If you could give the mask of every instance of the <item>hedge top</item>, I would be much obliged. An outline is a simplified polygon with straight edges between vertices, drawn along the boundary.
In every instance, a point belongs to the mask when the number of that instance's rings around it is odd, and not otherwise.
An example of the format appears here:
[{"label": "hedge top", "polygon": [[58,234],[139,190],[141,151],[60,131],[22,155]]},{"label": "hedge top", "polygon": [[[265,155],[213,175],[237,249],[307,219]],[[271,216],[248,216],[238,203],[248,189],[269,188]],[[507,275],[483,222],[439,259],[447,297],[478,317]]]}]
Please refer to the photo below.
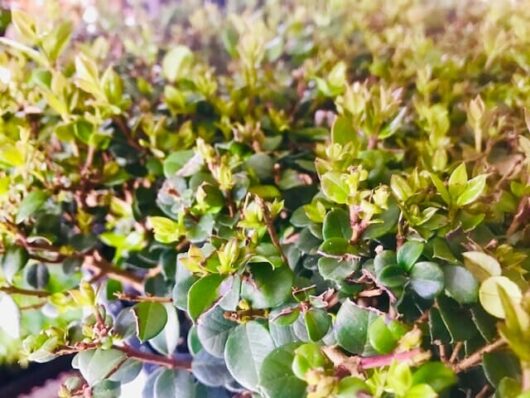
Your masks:
[{"label": "hedge top", "polygon": [[144,368],[149,374],[143,397],[256,397],[271,398],[488,396],[525,398],[530,386],[530,300],[528,284],[530,232],[530,120],[528,114],[530,86],[530,3],[514,2],[335,1],[267,1],[259,7],[233,1],[223,8],[187,1],[164,8],[161,23],[113,24],[112,16],[103,16],[96,35],[88,34],[83,24],[11,10],[1,12],[9,35],[0,38],[0,230],[1,237],[0,324],[4,360],[44,362],[71,353],[82,377],[68,378],[59,393],[61,397],[113,397]]}]

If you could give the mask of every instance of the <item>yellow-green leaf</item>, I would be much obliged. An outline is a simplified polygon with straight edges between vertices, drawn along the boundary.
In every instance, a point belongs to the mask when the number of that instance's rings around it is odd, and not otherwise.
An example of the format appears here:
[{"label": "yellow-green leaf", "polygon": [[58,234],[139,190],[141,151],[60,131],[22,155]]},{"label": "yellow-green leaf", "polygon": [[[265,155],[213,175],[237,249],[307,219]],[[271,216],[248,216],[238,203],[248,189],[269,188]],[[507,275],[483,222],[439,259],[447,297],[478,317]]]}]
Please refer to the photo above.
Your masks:
[{"label": "yellow-green leaf", "polygon": [[499,289],[502,288],[510,298],[512,302],[516,304],[521,302],[522,294],[519,286],[506,277],[502,276],[492,276],[484,281],[481,286],[479,292],[479,298],[481,304],[487,312],[496,317],[501,318],[505,318],[505,313],[499,293]]}]

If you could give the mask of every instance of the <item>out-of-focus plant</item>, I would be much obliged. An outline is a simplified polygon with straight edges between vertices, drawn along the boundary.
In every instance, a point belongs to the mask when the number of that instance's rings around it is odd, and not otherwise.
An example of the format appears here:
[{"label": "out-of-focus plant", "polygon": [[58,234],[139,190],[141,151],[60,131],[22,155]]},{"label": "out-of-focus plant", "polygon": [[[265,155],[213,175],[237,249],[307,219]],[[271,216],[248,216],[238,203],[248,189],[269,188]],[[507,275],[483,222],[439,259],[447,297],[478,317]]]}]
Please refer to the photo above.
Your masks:
[{"label": "out-of-focus plant", "polygon": [[528,1],[444,2],[364,0],[263,2],[259,5],[230,0],[223,8],[190,0],[162,6],[157,23],[139,6],[121,15],[103,7],[90,26],[58,16],[58,2],[49,1],[50,16],[5,9],[0,16],[6,35],[0,38],[0,271],[0,354],[4,360],[46,362],[61,355],[76,354],[72,364],[82,375],[65,381],[60,397],[118,397],[121,385],[135,379],[143,367],[149,374],[143,397],[227,397],[232,395],[276,398],[323,397],[527,397],[530,390],[530,308],[528,296],[530,189],[529,60],[527,56],[530,17]]}]

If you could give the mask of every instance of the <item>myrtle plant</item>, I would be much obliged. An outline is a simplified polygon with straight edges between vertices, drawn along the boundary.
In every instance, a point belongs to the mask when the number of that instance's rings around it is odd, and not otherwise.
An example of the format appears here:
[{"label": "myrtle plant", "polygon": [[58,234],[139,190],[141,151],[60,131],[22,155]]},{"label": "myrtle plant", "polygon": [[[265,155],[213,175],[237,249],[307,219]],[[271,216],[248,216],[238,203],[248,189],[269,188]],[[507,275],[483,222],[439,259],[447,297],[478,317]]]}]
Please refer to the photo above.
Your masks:
[{"label": "myrtle plant", "polygon": [[122,386],[145,374],[144,398],[259,397],[263,398],[440,397],[530,398],[530,115],[529,1],[318,0],[249,2],[233,0],[221,6],[190,0],[163,5],[156,21],[141,8],[130,10],[125,24],[122,15],[103,6],[90,26],[60,10],[58,1],[49,0],[40,12],[3,9],[0,20],[0,267],[0,356],[4,362],[45,362],[70,354],[77,375],[66,380],[57,394],[61,397],[118,397]]}]

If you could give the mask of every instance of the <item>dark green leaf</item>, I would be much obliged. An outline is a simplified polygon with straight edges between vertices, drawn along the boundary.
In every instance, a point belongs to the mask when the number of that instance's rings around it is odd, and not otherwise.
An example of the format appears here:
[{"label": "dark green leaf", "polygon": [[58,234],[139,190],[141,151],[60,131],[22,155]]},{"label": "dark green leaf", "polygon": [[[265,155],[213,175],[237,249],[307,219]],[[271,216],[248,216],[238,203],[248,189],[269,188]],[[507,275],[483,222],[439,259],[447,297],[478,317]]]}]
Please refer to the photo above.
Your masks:
[{"label": "dark green leaf", "polygon": [[465,268],[460,266],[445,266],[443,270],[445,278],[445,287],[447,294],[461,304],[466,304],[476,302],[478,299],[478,283],[471,272]]},{"label": "dark green leaf", "polygon": [[290,296],[293,283],[293,273],[288,267],[284,266],[273,269],[268,264],[258,263],[250,266],[250,280],[243,281],[241,291],[241,297],[249,301],[254,309],[258,309],[275,307],[285,302]]},{"label": "dark green leaf", "polygon": [[410,271],[422,253],[424,248],[424,244],[420,242],[414,241],[408,241],[401,246],[397,252],[397,262],[399,266],[408,271]]},{"label": "dark green leaf", "polygon": [[324,240],[332,238],[342,238],[346,240],[351,239],[352,235],[352,229],[350,224],[349,213],[342,209],[338,208],[329,212],[326,216],[324,220],[323,226],[322,233]]},{"label": "dark green leaf", "polygon": [[259,376],[260,385],[266,394],[268,398],[302,398],[306,396],[306,383],[295,376],[292,371],[292,365],[294,357],[294,352],[298,345],[297,343],[292,343],[278,348],[273,351],[264,359]]},{"label": "dark green leaf", "polygon": [[29,258],[29,254],[24,248],[17,246],[12,246],[7,248],[2,258],[2,267],[6,280],[11,283],[16,273],[22,269],[26,264]]},{"label": "dark green leaf", "polygon": [[338,312],[335,324],[336,336],[338,344],[343,348],[353,354],[363,354],[367,343],[367,336],[369,324],[378,315],[373,311],[359,306],[347,299],[342,305]]},{"label": "dark green leaf", "polygon": [[414,372],[412,380],[414,385],[423,384],[429,384],[436,392],[440,392],[457,382],[457,378],[453,371],[441,362],[430,362],[421,366]]},{"label": "dark green leaf", "polygon": [[331,324],[331,318],[325,310],[313,308],[304,313],[304,319],[307,331],[308,337],[313,341],[318,341],[324,337],[328,331]]},{"label": "dark green leaf", "polygon": [[162,330],[166,324],[168,317],[165,307],[161,303],[155,302],[142,302],[137,304],[132,308],[136,319],[137,336],[142,341],[148,340],[158,335]]},{"label": "dark green leaf", "polygon": [[216,307],[201,316],[197,322],[197,334],[201,344],[206,351],[215,356],[221,358],[223,357],[226,341],[231,330],[237,326],[237,323],[230,321],[224,317],[224,312],[220,307]]},{"label": "dark green leaf", "polygon": [[431,262],[419,262],[414,265],[410,274],[411,279],[410,283],[413,290],[421,297],[427,299],[431,299],[435,297],[443,290],[444,284],[444,275],[438,264]]},{"label": "dark green leaf", "polygon": [[21,203],[16,216],[15,222],[18,224],[24,222],[38,210],[41,208],[49,196],[49,194],[45,192],[36,190],[38,191],[33,191],[26,196]]},{"label": "dark green leaf", "polygon": [[167,314],[167,321],[162,331],[148,342],[160,353],[166,355],[172,355],[178,345],[180,336],[180,328],[178,316],[176,308],[171,304],[163,304]]},{"label": "dark green leaf", "polygon": [[359,268],[359,262],[355,260],[351,259],[341,259],[321,257],[318,261],[318,269],[323,278],[328,280],[337,281],[342,281],[348,277],[353,273]]},{"label": "dark green leaf", "polygon": [[270,352],[274,350],[274,344],[270,335],[266,328],[255,321],[240,325],[231,331],[226,343],[224,356],[226,361],[227,368],[235,379],[242,385],[248,389],[256,391],[258,387],[260,369],[265,358]]},{"label": "dark green leaf", "polygon": [[192,320],[196,321],[199,316],[214,305],[214,304],[220,297],[220,286],[224,279],[224,276],[216,274],[211,274],[200,279],[191,286],[188,292],[187,310]]},{"label": "dark green leaf", "polygon": [[121,365],[126,361],[127,357],[124,353],[115,349],[104,350],[100,348],[95,350],[91,350],[83,351],[78,354],[78,367],[84,379],[92,386],[105,379]]}]

